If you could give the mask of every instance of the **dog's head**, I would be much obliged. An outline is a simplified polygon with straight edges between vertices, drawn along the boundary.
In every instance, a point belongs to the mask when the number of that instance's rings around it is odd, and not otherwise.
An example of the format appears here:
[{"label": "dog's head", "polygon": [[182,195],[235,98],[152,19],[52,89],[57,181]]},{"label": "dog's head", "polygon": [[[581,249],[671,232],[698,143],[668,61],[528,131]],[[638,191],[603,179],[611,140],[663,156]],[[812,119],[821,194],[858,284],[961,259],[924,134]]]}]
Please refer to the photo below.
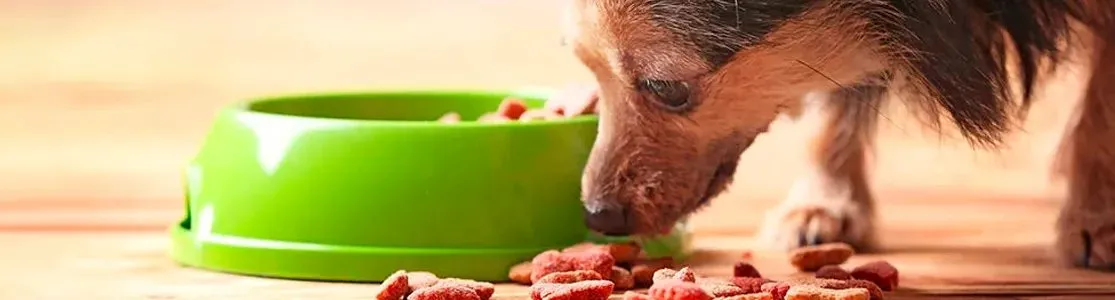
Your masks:
[{"label": "dog's head", "polygon": [[849,82],[881,68],[882,62],[875,61],[863,36],[854,34],[863,21],[835,11],[831,0],[702,0],[574,0],[565,41],[596,77],[600,90],[600,130],[583,178],[583,198],[587,225],[594,230],[611,235],[646,234],[663,232],[684,216],[701,207],[725,188],[734,173],[739,156],[782,110],[793,109],[805,92],[835,88],[834,82]]}]

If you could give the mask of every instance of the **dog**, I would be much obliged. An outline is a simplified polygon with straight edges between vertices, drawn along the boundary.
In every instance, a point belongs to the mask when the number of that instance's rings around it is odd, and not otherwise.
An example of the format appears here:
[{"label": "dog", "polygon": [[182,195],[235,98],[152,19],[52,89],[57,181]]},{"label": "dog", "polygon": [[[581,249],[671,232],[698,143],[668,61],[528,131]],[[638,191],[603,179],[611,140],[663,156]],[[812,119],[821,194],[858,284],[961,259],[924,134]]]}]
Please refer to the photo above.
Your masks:
[{"label": "dog", "polygon": [[[1061,262],[1085,268],[1111,270],[1115,265],[1115,85],[1115,2],[1098,0],[571,0],[564,40],[594,77],[598,87],[599,133],[583,174],[582,195],[586,226],[606,235],[651,235],[667,231],[680,219],[703,207],[730,182],[740,156],[778,115],[800,112],[804,95],[818,95],[826,100],[820,110],[824,126],[817,130],[809,160],[813,171],[800,178],[785,201],[770,212],[760,232],[760,241],[783,250],[830,242],[845,242],[864,252],[877,248],[874,196],[869,189],[865,168],[879,114],[875,107],[894,94],[934,129],[953,124],[974,148],[996,148],[1029,107],[1036,87],[1074,51],[1082,51],[1093,74],[1059,151],[1062,170],[1070,191],[1057,222],[1056,252]],[[1089,44],[1085,50],[1073,50],[1076,44]]]}]

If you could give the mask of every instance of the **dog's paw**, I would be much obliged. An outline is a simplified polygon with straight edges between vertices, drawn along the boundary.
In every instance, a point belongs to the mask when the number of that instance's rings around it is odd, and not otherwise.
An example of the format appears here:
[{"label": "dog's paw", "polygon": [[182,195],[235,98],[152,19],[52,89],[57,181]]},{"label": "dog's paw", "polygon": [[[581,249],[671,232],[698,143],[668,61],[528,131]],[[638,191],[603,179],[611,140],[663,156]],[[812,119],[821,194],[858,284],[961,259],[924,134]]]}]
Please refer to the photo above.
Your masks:
[{"label": "dog's paw", "polygon": [[1062,211],[1057,226],[1057,236],[1055,249],[1058,259],[1064,264],[1091,269],[1115,272],[1115,207],[1109,206],[1105,208],[1096,207],[1091,209],[1080,205],[1068,205]]},{"label": "dog's paw", "polygon": [[859,251],[869,251],[875,248],[874,216],[870,208],[872,204],[869,194],[860,195],[861,198],[853,198],[854,193],[830,188],[818,189],[808,182],[800,182],[792,189],[788,198],[775,208],[767,212],[766,218],[759,232],[759,242],[769,248],[777,250],[791,250],[801,247],[834,242],[842,242],[851,245]]}]

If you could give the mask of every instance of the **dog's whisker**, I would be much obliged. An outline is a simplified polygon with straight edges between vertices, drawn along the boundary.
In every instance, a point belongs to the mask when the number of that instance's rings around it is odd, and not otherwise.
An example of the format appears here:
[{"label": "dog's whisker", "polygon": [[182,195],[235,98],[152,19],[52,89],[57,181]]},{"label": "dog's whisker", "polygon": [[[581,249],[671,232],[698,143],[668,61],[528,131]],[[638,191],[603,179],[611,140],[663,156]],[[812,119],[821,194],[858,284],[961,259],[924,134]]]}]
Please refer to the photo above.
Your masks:
[{"label": "dog's whisker", "polygon": [[735,12],[736,26],[738,30],[742,31],[743,29],[740,20],[740,13],[739,0],[735,0],[734,2],[735,6]]},{"label": "dog's whisker", "polygon": [[[828,80],[841,89],[846,89],[847,87],[831,77],[822,72],[818,69],[810,65],[799,59],[795,59],[796,62],[800,64],[821,76]],[[871,103],[865,103],[879,116],[884,119],[888,122],[895,126],[901,127],[900,125],[892,120],[887,116],[883,112],[879,107]]]}]

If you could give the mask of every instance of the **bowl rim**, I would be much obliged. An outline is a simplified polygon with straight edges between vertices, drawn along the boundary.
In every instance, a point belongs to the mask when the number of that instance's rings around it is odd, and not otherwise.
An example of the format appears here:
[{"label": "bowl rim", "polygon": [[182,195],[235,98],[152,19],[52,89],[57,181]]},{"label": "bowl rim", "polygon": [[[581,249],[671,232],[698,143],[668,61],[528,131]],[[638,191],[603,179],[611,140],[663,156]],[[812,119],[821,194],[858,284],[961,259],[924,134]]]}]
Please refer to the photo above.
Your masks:
[{"label": "bowl rim", "polygon": [[533,87],[531,88],[505,89],[420,89],[414,88],[392,89],[388,88],[377,89],[327,91],[313,91],[277,94],[253,97],[247,100],[237,101],[225,107],[223,111],[237,115],[298,121],[357,126],[424,128],[474,128],[515,128],[548,127],[567,125],[579,125],[594,124],[598,122],[598,116],[594,114],[578,116],[566,119],[525,122],[479,122],[475,120],[463,120],[457,123],[442,123],[435,120],[383,120],[338,118],[272,113],[254,110],[250,107],[258,103],[309,99],[314,98],[373,96],[393,96],[397,95],[418,96],[424,95],[444,97],[465,96],[485,96],[539,98],[544,102],[555,90],[549,88]]}]

